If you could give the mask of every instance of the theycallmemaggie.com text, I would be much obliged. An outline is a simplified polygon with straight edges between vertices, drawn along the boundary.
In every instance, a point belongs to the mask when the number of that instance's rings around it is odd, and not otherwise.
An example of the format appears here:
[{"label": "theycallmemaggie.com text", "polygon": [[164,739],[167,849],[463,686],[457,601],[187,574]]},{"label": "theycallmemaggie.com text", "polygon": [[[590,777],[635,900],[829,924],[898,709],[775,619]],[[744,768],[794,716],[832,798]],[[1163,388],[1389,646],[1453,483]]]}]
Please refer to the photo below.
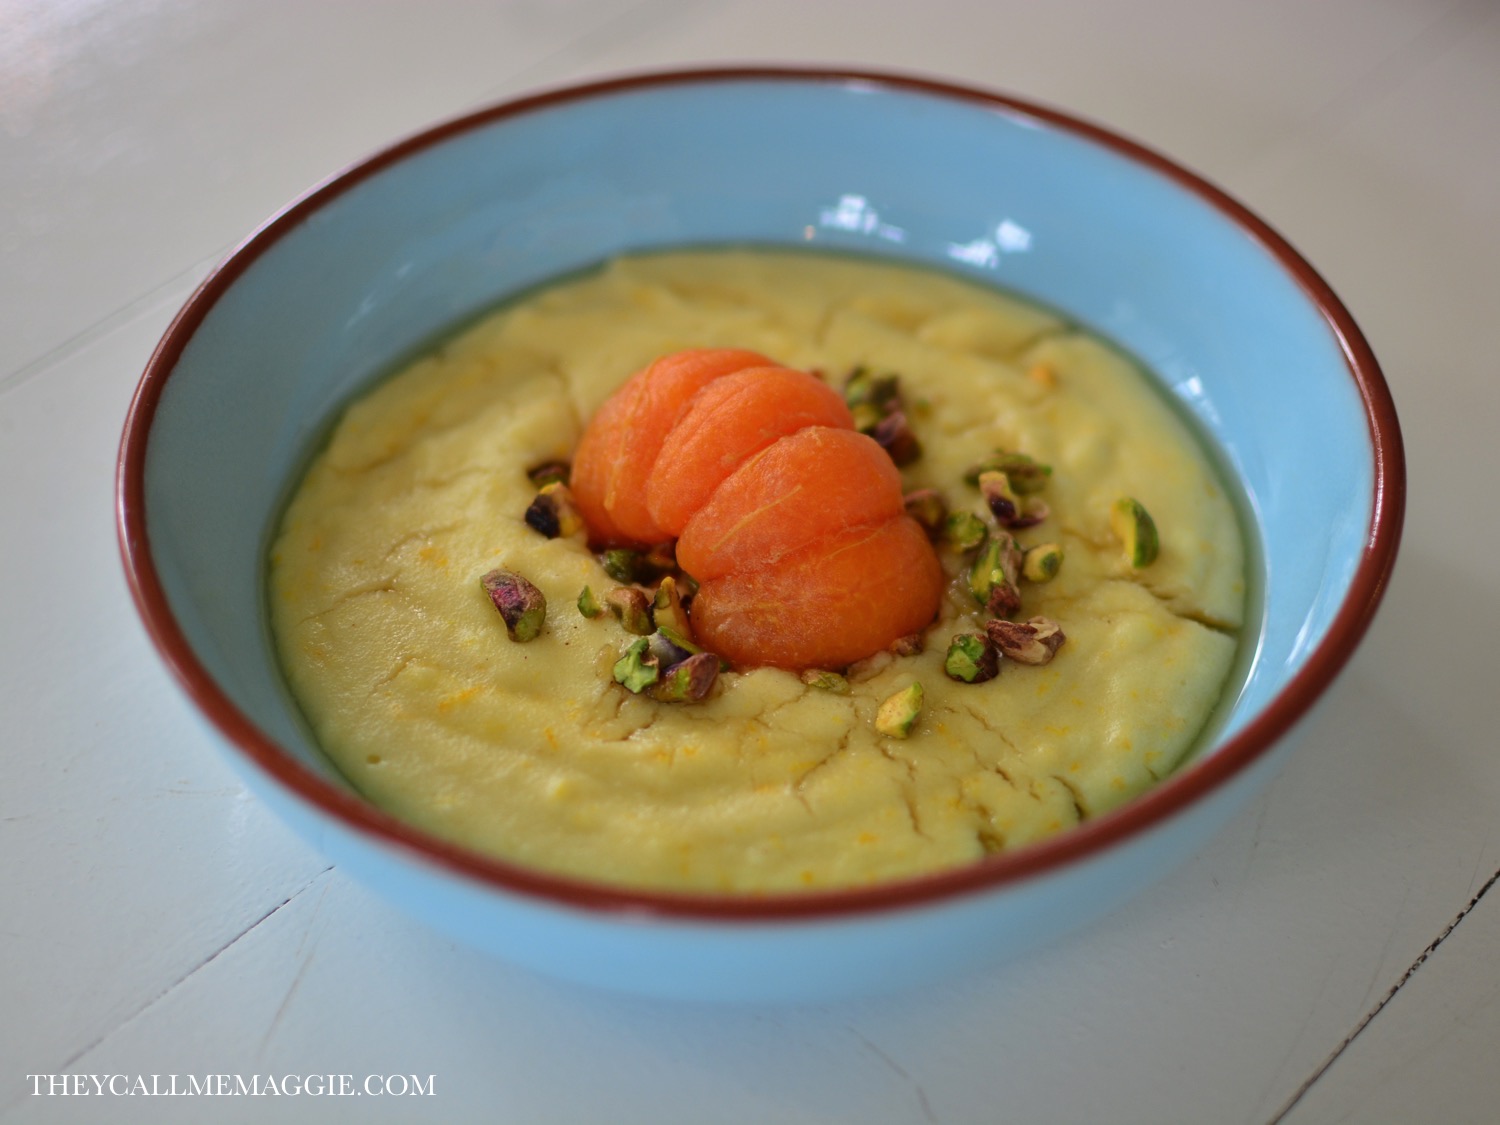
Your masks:
[{"label": "theycallmemaggie.com text", "polygon": [[435,1096],[435,1075],[367,1075],[359,1078],[351,1074],[273,1075],[204,1074],[200,1075],[156,1074],[27,1074],[33,1096],[213,1096],[217,1097],[340,1096]]}]

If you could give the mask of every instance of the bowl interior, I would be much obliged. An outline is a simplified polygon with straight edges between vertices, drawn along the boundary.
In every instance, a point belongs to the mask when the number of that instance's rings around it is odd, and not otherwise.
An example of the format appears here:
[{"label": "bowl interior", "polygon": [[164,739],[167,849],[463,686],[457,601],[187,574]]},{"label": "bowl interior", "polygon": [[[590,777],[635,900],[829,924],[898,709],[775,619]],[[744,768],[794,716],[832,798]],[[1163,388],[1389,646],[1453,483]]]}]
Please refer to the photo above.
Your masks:
[{"label": "bowl interior", "polygon": [[1339,337],[1288,268],[1246,229],[1164,171],[1084,132],[1014,107],[877,81],[726,77],[639,84],[531,103],[470,119],[404,144],[306,198],[263,229],[200,293],[173,334],[181,347],[153,417],[144,466],[145,519],[151,554],[171,611],[197,658],[234,705],[303,764],[332,777],[283,690],[265,620],[261,566],[269,533],[289,484],[333,413],[353,392],[435,337],[513,293],[624,251],[672,245],[749,242],[820,247],[913,260],[1004,286],[1056,307],[1133,352],[1203,426],[1244,488],[1263,552],[1263,617],[1254,663],[1210,755],[1269,703],[1327,635],[1367,547],[1375,485],[1371,430]]}]

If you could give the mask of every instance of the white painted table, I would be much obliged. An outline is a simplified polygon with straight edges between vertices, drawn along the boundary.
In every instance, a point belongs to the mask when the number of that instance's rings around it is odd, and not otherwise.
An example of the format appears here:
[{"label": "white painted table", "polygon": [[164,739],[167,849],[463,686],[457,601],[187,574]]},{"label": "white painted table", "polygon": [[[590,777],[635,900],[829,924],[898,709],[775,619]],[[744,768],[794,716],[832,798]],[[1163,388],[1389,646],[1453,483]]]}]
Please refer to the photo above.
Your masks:
[{"label": "white painted table", "polygon": [[[1148,0],[1112,3],[598,0],[313,5],[259,0],[15,0],[0,7],[0,1123],[59,1121],[950,1122],[1500,1121],[1500,754],[1496,754],[1500,439],[1500,7],[1485,0]],[[272,822],[223,767],[146,642],[117,565],[110,505],[114,448],[129,395],[156,337],[209,265],[288,198],[368,151],[431,121],[527,90],[620,71],[718,61],[821,61],[911,70],[999,88],[1098,120],[1178,157],[1260,211],[1323,271],[1369,335],[1402,410],[1412,476],[1405,547],[1381,617],[1278,782],[1201,855],[1122,912],[1046,953],[928,994],[812,1009],[715,1010],[624,1000],[542,980],[453,945],[394,913]],[[436,1075],[430,1096],[166,1098],[52,1095],[31,1074]]]}]

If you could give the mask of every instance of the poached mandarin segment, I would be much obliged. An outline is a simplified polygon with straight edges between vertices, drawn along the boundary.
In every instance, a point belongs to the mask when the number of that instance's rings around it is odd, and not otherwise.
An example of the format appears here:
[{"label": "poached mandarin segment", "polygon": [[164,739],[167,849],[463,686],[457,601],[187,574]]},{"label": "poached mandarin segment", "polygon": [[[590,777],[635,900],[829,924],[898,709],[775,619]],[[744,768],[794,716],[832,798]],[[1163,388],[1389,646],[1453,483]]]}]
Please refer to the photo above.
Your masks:
[{"label": "poached mandarin segment", "polygon": [[601,410],[581,439],[573,461],[573,488],[592,535],[598,542],[652,544],[671,536],[655,522],[647,504],[648,483],[663,443],[701,388],[724,375],[750,367],[770,366],[771,361],[753,351],[730,349],[689,349],[663,356],[632,376]]},{"label": "poached mandarin segment", "polygon": [[[267,601],[286,678],[329,760],[373,803],[441,838],[544,871],[631,886],[738,893],[786,892],[905,879],[1018,848],[1116,808],[1169,774],[1200,740],[1246,643],[1245,547],[1234,503],[1192,431],[1134,363],[1106,343],[1038,306],[938,271],[799,252],[708,250],[627,257],[504,306],[351,402],[293,493],[270,551]],[[707,421],[717,400],[739,420],[721,432]]]},{"label": "poached mandarin segment", "polygon": [[841,396],[824,382],[789,368],[749,368],[717,379],[695,395],[688,409],[664,441],[647,486],[648,506],[657,524],[672,535],[680,536],[691,517],[702,508],[722,482],[748,459],[780,439],[812,425],[853,430],[853,416]]},{"label": "poached mandarin segment", "polygon": [[[713,636],[708,649],[739,667],[840,668],[888,647],[901,636],[919,631],[935,619],[943,583],[943,573],[925,533],[904,513],[902,480],[886,449],[853,428],[853,416],[840,395],[811,374],[761,362],[754,352],[700,349],[662,357],[631,378],[601,408],[584,432],[571,489],[596,541],[611,541],[617,528],[647,541],[680,534],[675,561],[700,584],[692,618],[699,640]],[[603,472],[595,467],[607,452],[613,457]]]}]

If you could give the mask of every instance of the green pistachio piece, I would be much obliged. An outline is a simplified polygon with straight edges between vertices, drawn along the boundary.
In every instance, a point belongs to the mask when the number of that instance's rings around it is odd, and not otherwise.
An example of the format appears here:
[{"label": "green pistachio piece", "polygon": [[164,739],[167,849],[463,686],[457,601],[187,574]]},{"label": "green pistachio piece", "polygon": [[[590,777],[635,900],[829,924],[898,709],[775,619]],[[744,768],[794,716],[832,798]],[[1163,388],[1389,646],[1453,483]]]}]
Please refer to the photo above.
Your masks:
[{"label": "green pistachio piece", "polygon": [[1110,512],[1111,527],[1124,546],[1127,561],[1132,568],[1139,569],[1148,566],[1157,558],[1159,551],[1159,538],[1155,523],[1143,505],[1133,497],[1121,497],[1113,503]]},{"label": "green pistachio piece", "polygon": [[917,681],[909,686],[885,699],[880,705],[875,720],[875,726],[878,732],[889,737],[903,739],[907,738],[921,713],[924,697],[922,685]]},{"label": "green pistachio piece", "polygon": [[1023,556],[1009,533],[1001,531],[988,541],[976,557],[969,574],[969,587],[975,599],[992,613],[1004,616],[1014,612],[1021,605],[1017,585]]},{"label": "green pistachio piece", "polygon": [[546,615],[546,601],[540,590],[522,576],[502,569],[497,569],[482,576],[481,584],[505,622],[508,635],[513,642],[528,642],[540,634]]},{"label": "green pistachio piece", "polygon": [[927,531],[929,539],[935,539],[942,533],[948,516],[947,505],[942,495],[934,489],[922,489],[911,492],[904,497],[905,512]]},{"label": "green pistachio piece", "polygon": [[1059,625],[1046,617],[1034,617],[1023,623],[998,619],[986,622],[986,632],[989,639],[1004,656],[1018,663],[1030,665],[1043,665],[1049,663],[1066,638]]},{"label": "green pistachio piece", "polygon": [[616,581],[629,584],[637,581],[642,569],[641,555],[637,551],[621,548],[604,550],[601,561],[605,572]]},{"label": "green pistachio piece", "polygon": [[639,637],[629,645],[613,667],[613,680],[637,695],[644,689],[657,682],[660,677],[660,671],[656,657],[649,652],[649,640],[645,637]]},{"label": "green pistachio piece", "polygon": [[968,683],[980,683],[996,677],[999,670],[999,651],[988,638],[972,634],[960,634],[953,638],[945,658],[944,671],[951,679]]},{"label": "green pistachio piece", "polygon": [[645,591],[632,585],[612,588],[606,595],[605,601],[610,611],[628,632],[645,637],[655,631],[650,612],[650,603]]},{"label": "green pistachio piece", "polygon": [[950,546],[961,553],[982,547],[988,538],[988,528],[982,519],[970,512],[959,512],[948,515],[943,528],[943,537]]},{"label": "green pistachio piece", "polygon": [[585,585],[581,591],[577,601],[577,607],[581,615],[590,619],[595,619],[603,615],[604,611],[590,587]]},{"label": "green pistachio piece", "polygon": [[668,668],[659,681],[649,689],[652,697],[663,702],[680,702],[699,701],[705,698],[712,689],[720,670],[720,661],[711,653],[701,652],[689,656]]},{"label": "green pistachio piece", "polygon": [[654,597],[654,617],[657,627],[664,630],[670,628],[674,633],[691,640],[693,636],[691,621],[687,611],[684,607],[676,578],[669,575],[661,580]]},{"label": "green pistachio piece", "polygon": [[815,689],[830,692],[834,694],[848,694],[850,690],[849,682],[844,676],[834,672],[818,669],[808,669],[801,673],[800,678],[803,683]]},{"label": "green pistachio piece", "polygon": [[1052,472],[1051,466],[1043,464],[1025,454],[996,450],[993,454],[966,470],[964,478],[968,484],[977,486],[981,475],[986,472],[1002,472],[1006,474],[1011,487],[1017,495],[1029,495],[1041,491],[1045,486]]},{"label": "green pistachio piece", "polygon": [[1032,582],[1038,583],[1050,581],[1059,571],[1063,558],[1063,550],[1059,544],[1047,543],[1025,550],[1021,573],[1022,577]]}]

